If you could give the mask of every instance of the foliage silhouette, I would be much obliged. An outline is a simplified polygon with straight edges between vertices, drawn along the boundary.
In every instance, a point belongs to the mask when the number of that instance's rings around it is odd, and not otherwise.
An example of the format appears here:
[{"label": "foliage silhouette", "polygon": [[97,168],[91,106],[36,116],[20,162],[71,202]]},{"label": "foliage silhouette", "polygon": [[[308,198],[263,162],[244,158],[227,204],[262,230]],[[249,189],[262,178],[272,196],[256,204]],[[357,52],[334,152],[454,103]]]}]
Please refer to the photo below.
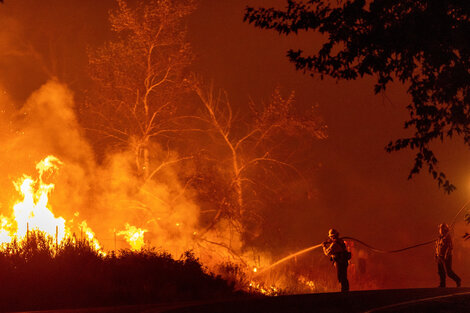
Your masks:
[{"label": "foliage silhouette", "polygon": [[113,305],[139,304],[225,297],[234,295],[233,285],[229,286],[225,280],[205,272],[199,262],[189,250],[177,261],[167,253],[149,249],[138,251],[123,250],[106,256],[95,250],[89,241],[66,238],[57,248],[53,239],[42,233],[35,231],[29,233],[27,238],[20,242],[16,241],[4,245],[0,252],[0,277],[2,277],[2,285],[0,295],[1,311],[62,308]]},{"label": "foliage silhouette", "polygon": [[365,75],[375,75],[377,79],[375,87],[375,93],[383,92],[394,79],[408,85],[408,92],[412,99],[408,107],[411,118],[404,123],[405,128],[414,128],[414,135],[391,142],[385,147],[388,152],[409,148],[416,151],[414,165],[409,174],[409,178],[418,173],[425,166],[436,181],[447,192],[452,192],[455,188],[437,166],[438,161],[430,146],[436,139],[442,141],[455,135],[462,137],[466,145],[470,145],[469,71],[470,55],[470,42],[467,37],[470,32],[469,14],[470,7],[467,0],[371,0],[328,1],[320,0],[288,0],[285,10],[270,8],[246,8],[245,20],[259,28],[270,29],[286,35],[300,31],[315,30],[328,36],[322,47],[316,54],[307,55],[301,50],[288,50],[288,56],[298,69],[311,74],[317,73],[339,79],[354,80]]}]

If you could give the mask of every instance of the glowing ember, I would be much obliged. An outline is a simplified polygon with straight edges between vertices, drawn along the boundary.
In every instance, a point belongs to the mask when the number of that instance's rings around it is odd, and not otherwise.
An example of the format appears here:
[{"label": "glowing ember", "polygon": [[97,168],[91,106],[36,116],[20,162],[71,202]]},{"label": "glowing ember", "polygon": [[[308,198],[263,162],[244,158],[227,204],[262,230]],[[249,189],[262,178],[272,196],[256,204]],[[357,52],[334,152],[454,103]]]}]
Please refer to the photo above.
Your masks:
[{"label": "glowing ember", "polygon": [[280,290],[277,287],[273,286],[266,287],[263,283],[252,281],[249,284],[249,289],[250,287],[251,291],[256,292],[269,296],[276,296],[280,294]]},{"label": "glowing ember", "polygon": [[308,289],[312,292],[314,292],[316,289],[316,285],[314,281],[310,280],[307,278],[301,275],[300,277],[299,275],[298,281],[299,283],[304,285]]},{"label": "glowing ember", "polygon": [[129,224],[124,225],[126,229],[127,230],[118,232],[117,235],[123,235],[124,237],[131,247],[132,250],[140,250],[144,245],[144,233],[148,231],[145,229],[138,228]]}]

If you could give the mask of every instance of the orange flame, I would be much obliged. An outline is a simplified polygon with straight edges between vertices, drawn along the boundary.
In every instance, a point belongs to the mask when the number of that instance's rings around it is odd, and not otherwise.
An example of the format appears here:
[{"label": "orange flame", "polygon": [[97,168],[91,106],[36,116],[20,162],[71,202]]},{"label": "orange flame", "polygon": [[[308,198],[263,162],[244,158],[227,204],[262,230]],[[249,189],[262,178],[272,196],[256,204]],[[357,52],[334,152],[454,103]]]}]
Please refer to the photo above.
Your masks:
[{"label": "orange flame", "polygon": [[[15,237],[21,240],[26,236],[29,230],[38,230],[56,239],[59,245],[65,237],[72,237],[70,229],[66,224],[66,220],[62,217],[56,217],[49,206],[48,202],[50,194],[56,185],[44,182],[59,171],[59,166],[63,164],[59,159],[54,156],[50,155],[36,164],[36,168],[39,174],[36,180],[29,176],[25,175],[13,183],[16,189],[22,195],[22,200],[17,202],[13,207],[12,218],[10,218],[0,215],[0,243],[10,243]],[[92,244],[97,251],[101,251],[101,247],[94,235],[93,231],[88,226],[84,220],[80,225],[87,238]]]},{"label": "orange flame", "polygon": [[25,174],[22,179],[14,183],[16,189],[20,192],[23,197],[22,201],[15,204],[13,208],[13,217],[16,223],[16,236],[20,238],[24,237],[29,229],[35,229],[46,233],[54,237],[57,235],[58,241],[62,241],[66,234],[65,223],[65,219],[61,217],[56,217],[52,212],[48,206],[48,198],[50,193],[54,188],[54,183],[47,184],[43,182],[47,173],[51,174],[58,170],[58,166],[62,164],[55,156],[49,156],[35,165],[39,173],[39,178],[35,180]]},{"label": "orange flame", "polygon": [[96,238],[95,239],[95,234],[89,226],[88,226],[86,221],[83,221],[80,225],[80,227],[85,236],[86,239],[91,243],[95,250],[100,252],[101,253],[99,254],[106,255],[106,253],[102,251],[102,248],[100,244]]},{"label": "orange flame", "polygon": [[130,245],[132,250],[139,250],[145,245],[144,240],[144,233],[148,231],[145,229],[138,228],[127,223],[125,226],[126,230],[118,232],[117,235],[122,235]]}]

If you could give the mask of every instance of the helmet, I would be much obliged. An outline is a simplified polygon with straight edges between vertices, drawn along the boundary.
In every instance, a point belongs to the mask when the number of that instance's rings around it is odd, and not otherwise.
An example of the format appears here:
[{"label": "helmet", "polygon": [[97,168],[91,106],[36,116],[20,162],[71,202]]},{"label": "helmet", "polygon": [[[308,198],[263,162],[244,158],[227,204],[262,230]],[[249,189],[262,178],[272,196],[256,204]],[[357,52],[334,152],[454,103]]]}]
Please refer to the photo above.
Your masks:
[{"label": "helmet", "polygon": [[439,223],[439,229],[442,229],[443,231],[447,231],[449,230],[449,226],[445,223],[441,223],[440,225]]},{"label": "helmet", "polygon": [[337,238],[339,236],[339,232],[336,230],[332,228],[332,229],[329,230],[328,237],[333,238]]}]

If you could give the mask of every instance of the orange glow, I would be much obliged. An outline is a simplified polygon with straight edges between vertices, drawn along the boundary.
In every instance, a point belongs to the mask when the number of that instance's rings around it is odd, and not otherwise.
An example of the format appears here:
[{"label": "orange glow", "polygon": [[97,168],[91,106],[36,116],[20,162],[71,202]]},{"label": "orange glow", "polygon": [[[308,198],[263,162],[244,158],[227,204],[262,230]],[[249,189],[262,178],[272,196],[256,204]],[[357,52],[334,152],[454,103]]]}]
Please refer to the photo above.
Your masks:
[{"label": "orange glow", "polygon": [[[50,155],[37,163],[36,168],[39,176],[35,179],[28,175],[24,175],[19,179],[13,183],[16,189],[20,193],[22,199],[16,202],[12,209],[12,213],[11,218],[0,215],[0,243],[10,243],[15,238],[21,240],[27,236],[28,231],[38,230],[50,236],[55,239],[58,245],[67,237],[73,237],[69,226],[66,225],[66,221],[63,217],[55,215],[49,205],[49,196],[56,186],[51,182],[47,183],[45,182],[57,173],[62,162],[54,156]],[[93,232],[84,220],[79,226],[88,241],[91,242],[94,248],[102,253],[102,249]]]},{"label": "orange glow", "polygon": [[139,250],[145,245],[144,240],[144,233],[148,231],[145,229],[138,228],[127,223],[125,226],[126,230],[118,232],[117,235],[122,235],[130,245],[132,250]]},{"label": "orange glow", "polygon": [[38,230],[46,233],[53,237],[57,237],[58,241],[61,242],[65,236],[66,232],[65,225],[65,219],[61,217],[56,217],[52,211],[48,206],[48,201],[49,195],[55,187],[53,183],[48,184],[44,182],[47,175],[58,171],[58,167],[61,163],[55,156],[48,156],[37,164],[35,168],[39,171],[39,176],[36,180],[26,175],[14,183],[16,189],[22,195],[23,200],[16,203],[13,207],[13,217],[14,221],[13,225],[16,225],[16,232],[9,237],[15,236],[21,238],[25,237],[28,230]]},{"label": "orange glow", "polygon": [[7,218],[2,215],[0,217],[1,223],[0,228],[1,226],[0,233],[0,243],[5,243],[10,242],[12,241],[12,237],[8,229],[11,229],[11,225],[8,218]]},{"label": "orange glow", "polygon": [[80,225],[80,227],[87,240],[91,243],[95,250],[100,252],[102,255],[106,255],[106,253],[102,251],[102,248],[100,244],[96,238],[95,239],[95,235],[91,228],[87,225],[86,221],[83,221]]},{"label": "orange glow", "polygon": [[264,295],[271,296],[275,296],[279,295],[280,290],[278,288],[274,286],[270,286],[268,287],[261,283],[253,281],[252,280],[249,284],[249,286],[251,290],[252,291],[260,293]]}]

